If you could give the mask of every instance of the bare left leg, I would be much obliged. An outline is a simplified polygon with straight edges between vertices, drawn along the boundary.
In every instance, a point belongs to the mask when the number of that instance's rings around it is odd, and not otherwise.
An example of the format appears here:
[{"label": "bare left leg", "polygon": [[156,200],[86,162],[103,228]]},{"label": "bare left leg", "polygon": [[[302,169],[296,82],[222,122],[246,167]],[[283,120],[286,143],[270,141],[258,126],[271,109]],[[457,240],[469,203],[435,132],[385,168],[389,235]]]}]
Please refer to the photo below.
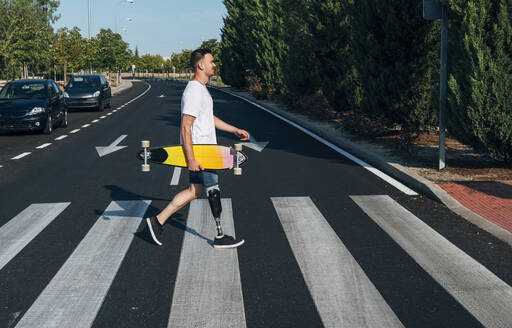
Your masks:
[{"label": "bare left leg", "polygon": [[162,226],[171,216],[191,201],[201,196],[204,190],[203,186],[199,184],[191,184],[188,189],[186,189],[175,195],[171,202],[157,215],[157,219]]}]

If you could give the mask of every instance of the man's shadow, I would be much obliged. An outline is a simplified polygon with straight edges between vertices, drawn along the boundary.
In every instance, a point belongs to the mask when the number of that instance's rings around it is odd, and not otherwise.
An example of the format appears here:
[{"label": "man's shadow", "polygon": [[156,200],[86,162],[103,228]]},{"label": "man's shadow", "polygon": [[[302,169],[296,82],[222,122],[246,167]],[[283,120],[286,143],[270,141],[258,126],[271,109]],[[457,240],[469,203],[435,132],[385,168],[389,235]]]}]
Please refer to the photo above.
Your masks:
[{"label": "man's shadow", "polygon": [[[120,200],[137,200],[150,199],[153,201],[170,201],[167,199],[156,199],[131,192],[125,189],[115,185],[107,185],[103,188],[110,190],[110,198],[113,200],[119,199]],[[171,216],[166,222],[167,224],[192,234],[204,240],[213,247],[213,240],[210,239],[202,235],[192,228],[186,226],[185,219],[182,214],[178,212]],[[145,220],[143,220],[142,224],[137,232],[134,233],[134,236],[154,245],[154,242],[151,236]],[[118,215],[125,212],[123,211],[118,211],[105,213],[101,210],[95,210],[96,215],[101,215],[104,220],[110,220],[109,215]],[[147,217],[156,216],[161,210],[155,207],[150,204],[147,209],[143,217]]]},{"label": "man's shadow", "polygon": [[[164,225],[164,230],[166,225],[169,225],[184,231],[200,238],[206,241],[209,245],[213,246],[213,240],[206,237],[201,234],[194,229],[187,226],[186,221],[182,213],[175,213],[168,219]],[[155,244],[152,238],[148,227],[145,221],[142,225],[139,230],[140,231],[135,232],[134,236],[141,239],[150,244]],[[150,205],[146,213],[146,217],[156,216],[161,210]]]}]

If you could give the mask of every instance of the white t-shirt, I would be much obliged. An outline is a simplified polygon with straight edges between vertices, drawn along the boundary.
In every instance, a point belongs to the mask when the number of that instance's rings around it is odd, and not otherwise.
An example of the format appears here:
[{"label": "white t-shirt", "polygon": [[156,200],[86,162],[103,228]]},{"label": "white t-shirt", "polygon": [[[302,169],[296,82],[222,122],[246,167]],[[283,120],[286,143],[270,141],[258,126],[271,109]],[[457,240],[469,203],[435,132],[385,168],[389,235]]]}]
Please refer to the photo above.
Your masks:
[{"label": "white t-shirt", "polygon": [[192,128],[192,144],[217,144],[213,111],[213,100],[206,86],[197,81],[193,80],[188,82],[181,99],[181,113],[195,117],[195,119]]}]

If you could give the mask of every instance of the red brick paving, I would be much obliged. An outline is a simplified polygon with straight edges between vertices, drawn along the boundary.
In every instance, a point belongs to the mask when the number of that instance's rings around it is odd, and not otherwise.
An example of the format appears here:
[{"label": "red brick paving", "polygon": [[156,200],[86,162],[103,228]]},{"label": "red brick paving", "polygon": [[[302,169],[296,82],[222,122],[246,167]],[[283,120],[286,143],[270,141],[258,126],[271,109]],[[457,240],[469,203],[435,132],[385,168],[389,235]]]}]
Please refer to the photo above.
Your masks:
[{"label": "red brick paving", "polygon": [[511,232],[512,232],[512,182],[482,181],[473,181],[469,182],[461,182],[439,183],[440,186],[464,206],[488,220]]}]

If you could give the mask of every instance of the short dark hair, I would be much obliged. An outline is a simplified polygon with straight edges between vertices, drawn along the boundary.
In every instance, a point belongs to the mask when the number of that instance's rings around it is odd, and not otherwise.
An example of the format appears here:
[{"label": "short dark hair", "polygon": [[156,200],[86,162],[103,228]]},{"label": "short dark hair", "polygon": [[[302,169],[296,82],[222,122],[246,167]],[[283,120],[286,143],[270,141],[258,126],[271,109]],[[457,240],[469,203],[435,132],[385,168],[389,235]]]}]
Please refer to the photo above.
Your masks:
[{"label": "short dark hair", "polygon": [[203,48],[202,48],[194,50],[191,54],[190,61],[191,68],[195,70],[198,63],[200,61],[204,58],[206,54],[212,54],[211,50],[209,49]]}]

